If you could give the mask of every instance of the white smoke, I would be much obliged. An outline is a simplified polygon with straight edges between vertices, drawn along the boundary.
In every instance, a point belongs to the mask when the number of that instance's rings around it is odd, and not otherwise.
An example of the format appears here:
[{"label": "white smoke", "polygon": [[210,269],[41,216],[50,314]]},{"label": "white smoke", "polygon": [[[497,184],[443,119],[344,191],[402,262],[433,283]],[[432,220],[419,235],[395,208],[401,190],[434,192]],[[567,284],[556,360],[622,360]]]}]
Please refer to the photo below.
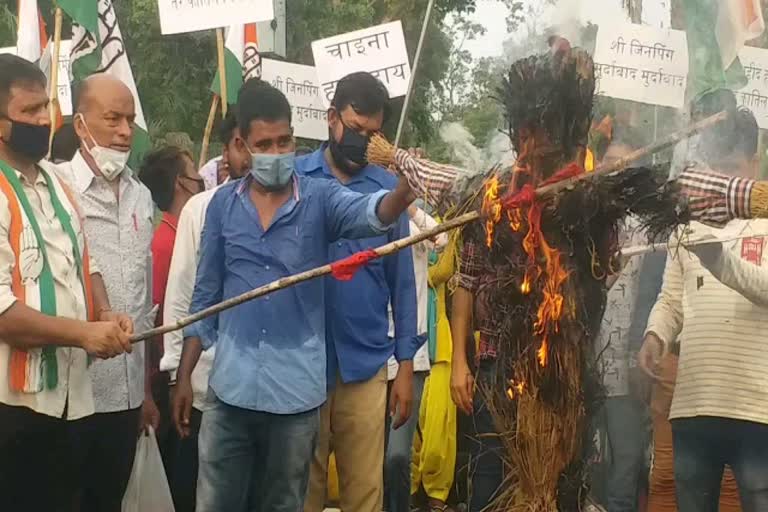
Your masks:
[{"label": "white smoke", "polygon": [[472,134],[461,124],[457,122],[452,122],[443,124],[439,131],[442,141],[452,148],[453,157],[460,167],[466,169],[471,173],[484,172],[494,165],[510,166],[514,161],[514,153],[508,136],[503,133],[496,133],[490,140],[486,147],[480,148],[474,145],[475,140]]}]

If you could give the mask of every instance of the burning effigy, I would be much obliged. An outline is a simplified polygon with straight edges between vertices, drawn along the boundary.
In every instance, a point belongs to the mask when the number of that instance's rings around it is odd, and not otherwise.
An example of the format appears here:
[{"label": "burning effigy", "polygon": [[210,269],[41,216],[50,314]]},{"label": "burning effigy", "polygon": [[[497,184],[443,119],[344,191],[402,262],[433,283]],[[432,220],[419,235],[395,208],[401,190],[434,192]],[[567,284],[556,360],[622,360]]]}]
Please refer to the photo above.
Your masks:
[{"label": "burning effigy", "polygon": [[[570,181],[583,174],[595,89],[595,78],[592,57],[580,48],[560,47],[552,52],[521,59],[511,66],[498,93],[506,115],[508,134],[518,158],[511,169],[495,168],[480,176],[465,177],[455,168],[408,158],[404,152],[389,154],[389,160],[397,166],[429,165],[430,182],[424,187],[425,195],[448,218],[480,210],[481,221],[466,225],[461,236],[478,250],[481,272],[494,278],[484,280],[474,299],[485,305],[486,325],[494,326],[497,341],[494,377],[479,388],[491,413],[504,450],[505,480],[491,509],[499,511],[580,511],[588,492],[587,468],[592,449],[591,419],[602,403],[603,393],[593,342],[599,328],[606,302],[605,277],[620,270],[618,231],[625,218],[633,216],[651,240],[665,240],[676,227],[689,221],[689,211],[678,184],[667,181],[667,173],[657,168],[632,168],[591,180]],[[535,189],[564,182],[569,184],[546,198],[538,198]],[[380,152],[379,161],[386,160],[382,141],[374,142],[372,153]]]}]

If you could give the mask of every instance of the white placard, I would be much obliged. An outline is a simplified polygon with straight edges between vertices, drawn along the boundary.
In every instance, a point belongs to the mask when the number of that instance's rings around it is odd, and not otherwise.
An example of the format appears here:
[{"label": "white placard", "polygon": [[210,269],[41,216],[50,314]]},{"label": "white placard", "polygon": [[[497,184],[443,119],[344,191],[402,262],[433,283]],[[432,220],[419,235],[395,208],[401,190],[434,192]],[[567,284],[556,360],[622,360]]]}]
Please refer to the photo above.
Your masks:
[{"label": "white placard", "polygon": [[741,105],[751,110],[757,119],[759,127],[763,129],[768,129],[768,50],[764,49],[744,46],[738,54],[748,80],[748,85],[736,93],[737,101]]},{"label": "white placard", "polygon": [[[70,74],[69,70],[70,66],[71,40],[62,40],[60,43],[60,50],[58,80],[58,95],[59,107],[63,116],[71,116],[73,112],[72,104],[71,87],[69,80]],[[5,48],[0,48],[0,54],[8,53],[17,54],[16,47],[7,47]],[[51,62],[49,57],[48,62]]]},{"label": "white placard", "polygon": [[320,96],[320,89],[315,68],[310,66],[296,64],[264,58],[262,62],[262,79],[283,92],[292,107],[292,119],[295,135],[306,139],[324,140],[328,139],[327,110]]},{"label": "white placard", "polygon": [[273,0],[158,0],[158,5],[162,35],[181,33],[227,27],[231,25],[246,24],[274,19],[274,11]]},{"label": "white placard", "polygon": [[680,108],[684,107],[688,65],[688,53],[685,31],[659,29],[628,23],[604,24],[598,30],[594,59],[597,82],[597,94],[610,97],[640,102],[648,104]]},{"label": "white placard", "polygon": [[323,101],[328,106],[334,96],[337,83],[342,78],[354,72],[366,71],[381,80],[388,89],[391,98],[402,96],[406,94],[411,73],[401,21],[393,22],[312,42],[312,49]]}]

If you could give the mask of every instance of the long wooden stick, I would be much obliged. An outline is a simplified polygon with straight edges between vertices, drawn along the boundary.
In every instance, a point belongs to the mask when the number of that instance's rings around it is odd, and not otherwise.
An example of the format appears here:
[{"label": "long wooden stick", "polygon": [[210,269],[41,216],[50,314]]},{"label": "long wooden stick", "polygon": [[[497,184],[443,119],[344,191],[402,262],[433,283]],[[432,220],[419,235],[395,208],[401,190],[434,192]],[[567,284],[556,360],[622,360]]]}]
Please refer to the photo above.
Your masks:
[{"label": "long wooden stick", "polygon": [[225,52],[224,33],[222,28],[216,29],[217,47],[217,53],[218,67],[220,82],[220,94],[222,101],[222,117],[226,117],[228,108],[227,82],[226,77]]},{"label": "long wooden stick", "polygon": [[[251,300],[288,287],[332,273],[331,265],[327,264],[298,274],[282,278],[188,316],[171,325],[165,325],[130,337],[133,343],[181,329],[203,319]],[[555,193],[566,188],[583,179],[589,179],[623,170],[632,162],[667,148],[682,140],[687,138],[703,129],[710,127],[724,120],[728,115],[722,112],[667,137],[658,142],[634,152],[611,164],[601,166],[593,172],[537,189],[535,194],[540,197]],[[447,221],[427,231],[389,243],[373,250],[381,257],[389,255],[445,232],[452,230],[478,220],[481,216],[481,212],[473,211]]]},{"label": "long wooden stick", "polygon": [[399,147],[405,124],[408,114],[414,86],[415,86],[415,78],[419,67],[421,55],[426,34],[431,20],[434,3],[434,0],[429,0],[427,6],[423,23],[415,55],[407,90],[404,101],[396,133],[395,146]]},{"label": "long wooden stick", "polygon": [[200,153],[198,169],[202,168],[207,161],[207,157],[211,134],[212,131],[219,102],[219,96],[214,93],[206,125]]},{"label": "long wooden stick", "polygon": [[62,9],[58,7],[55,9],[53,49],[51,57],[51,68],[49,90],[49,117],[51,125],[51,130],[49,138],[49,156],[52,149],[53,140],[56,129],[56,124],[60,107],[58,99],[58,80],[59,70],[60,48],[63,19]]}]

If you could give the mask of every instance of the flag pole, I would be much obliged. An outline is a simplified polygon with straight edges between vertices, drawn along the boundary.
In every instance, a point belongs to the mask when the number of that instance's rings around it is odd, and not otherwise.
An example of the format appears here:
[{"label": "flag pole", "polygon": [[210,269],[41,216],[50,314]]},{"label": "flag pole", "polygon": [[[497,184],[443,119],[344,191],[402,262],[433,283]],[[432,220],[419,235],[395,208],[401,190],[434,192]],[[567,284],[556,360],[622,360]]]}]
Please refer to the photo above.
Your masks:
[{"label": "flag pole", "polygon": [[58,83],[59,65],[61,36],[63,20],[63,14],[60,7],[56,7],[54,21],[54,31],[53,50],[51,58],[51,69],[49,89],[49,114],[51,125],[51,130],[49,140],[49,156],[52,149],[59,109],[58,98]]},{"label": "flag pole", "polygon": [[220,97],[214,93],[206,125],[200,153],[198,169],[202,168],[207,161],[207,155],[210,142],[210,137],[211,135]]},{"label": "flag pole", "polygon": [[[538,188],[535,192],[537,198],[549,196],[571,187],[577,182],[583,180],[593,180],[598,177],[621,172],[627,169],[630,163],[662,151],[685,139],[690,137],[725,120],[729,114],[725,112],[721,112],[658,140],[648,146],[636,150],[614,162],[601,165],[591,173],[583,173],[568,179]],[[175,323],[158,327],[142,333],[135,334],[129,339],[134,343],[181,329],[196,322],[251,300],[294,285],[333,273],[333,268],[331,263],[299,273],[281,278],[183,318]],[[415,244],[481,219],[483,214],[479,211],[471,211],[458,217],[449,220],[433,228],[405,238],[394,241],[374,249],[378,257],[388,256]]]},{"label": "flag pole", "polygon": [[398,147],[401,140],[402,134],[407,116],[415,82],[415,78],[418,68],[425,38],[431,17],[434,4],[434,0],[429,0],[416,51],[406,94],[398,125],[394,145]]},{"label": "flag pole", "polygon": [[226,72],[225,59],[224,36],[224,32],[223,28],[216,28],[217,46],[217,52],[218,68],[220,81],[219,85],[222,104],[222,117],[226,117],[228,106]]}]

